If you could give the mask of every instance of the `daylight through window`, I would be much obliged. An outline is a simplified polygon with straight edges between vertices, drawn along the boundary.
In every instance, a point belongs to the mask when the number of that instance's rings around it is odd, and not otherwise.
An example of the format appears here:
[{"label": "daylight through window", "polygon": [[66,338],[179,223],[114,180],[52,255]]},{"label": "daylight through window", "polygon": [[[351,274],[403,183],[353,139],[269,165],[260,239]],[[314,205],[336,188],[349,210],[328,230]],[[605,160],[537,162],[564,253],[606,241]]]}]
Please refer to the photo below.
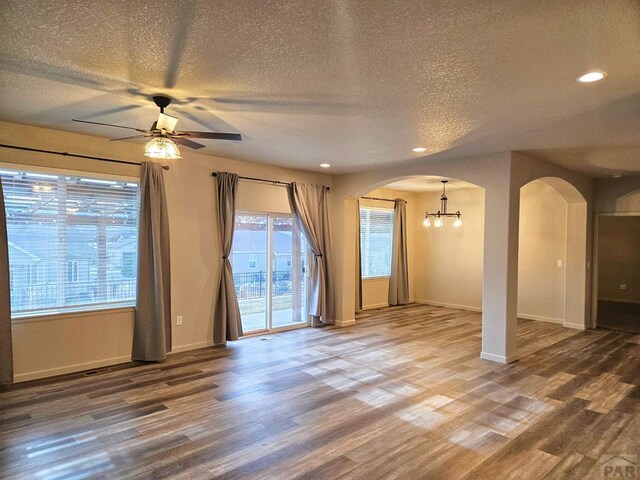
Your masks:
[{"label": "daylight through window", "polygon": [[362,278],[389,277],[391,269],[391,252],[393,233],[393,218],[394,214],[392,209],[387,209],[367,207],[360,207],[361,265]]},{"label": "daylight through window", "polygon": [[134,304],[136,295],[137,224],[138,218],[138,183],[72,176],[4,170],[0,172],[4,194],[9,250],[11,309],[13,316]]}]

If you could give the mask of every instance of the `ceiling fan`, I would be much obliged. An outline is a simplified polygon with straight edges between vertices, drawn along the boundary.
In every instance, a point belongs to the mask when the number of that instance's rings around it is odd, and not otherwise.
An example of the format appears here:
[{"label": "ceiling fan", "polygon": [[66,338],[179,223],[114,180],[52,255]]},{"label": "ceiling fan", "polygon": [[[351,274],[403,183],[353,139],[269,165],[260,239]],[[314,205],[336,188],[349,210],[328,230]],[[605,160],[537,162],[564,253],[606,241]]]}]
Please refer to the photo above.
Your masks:
[{"label": "ceiling fan", "polygon": [[133,130],[141,134],[113,139],[112,141],[149,137],[153,137],[145,146],[145,155],[155,158],[180,158],[179,150],[175,144],[176,143],[195,150],[206,147],[202,144],[188,139],[191,138],[242,141],[242,136],[237,133],[184,131],[174,130],[179,119],[164,113],[164,109],[171,103],[171,98],[164,96],[152,96],[153,101],[160,110],[158,118],[148,130],[119,125],[76,119],[71,119],[76,122]]}]

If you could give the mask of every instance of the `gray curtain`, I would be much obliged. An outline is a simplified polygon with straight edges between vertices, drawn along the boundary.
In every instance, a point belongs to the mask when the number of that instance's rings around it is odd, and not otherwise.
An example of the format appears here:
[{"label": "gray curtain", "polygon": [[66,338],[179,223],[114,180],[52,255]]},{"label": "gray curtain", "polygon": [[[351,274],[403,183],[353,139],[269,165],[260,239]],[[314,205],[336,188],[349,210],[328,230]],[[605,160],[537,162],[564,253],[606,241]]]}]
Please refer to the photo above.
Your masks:
[{"label": "gray curtain", "polygon": [[300,184],[293,182],[288,186],[289,201],[299,227],[303,233],[313,254],[311,263],[308,290],[308,312],[312,317],[312,326],[321,326],[325,324],[333,324],[335,320],[335,311],[333,285],[331,266],[330,237],[328,215],[328,201],[326,188],[322,186]]},{"label": "gray curtain", "polygon": [[362,311],[363,306],[362,287],[362,265],[361,248],[361,244],[360,205],[360,200],[358,200],[356,207],[356,228],[357,232],[356,249],[356,301],[357,299],[356,311],[358,312]]},{"label": "gray curtain", "polygon": [[171,351],[172,340],[171,327],[170,250],[169,237],[169,226],[162,165],[150,162],[141,162],[141,173],[137,279],[137,294],[132,355],[132,360],[151,361],[165,361],[167,353]]},{"label": "gray curtain", "polygon": [[237,340],[243,334],[239,306],[234,286],[231,262],[228,257],[231,253],[234,233],[238,175],[230,173],[218,173],[216,177],[218,218],[223,262],[214,314],[214,344],[223,344],[227,341]]},{"label": "gray curtain", "polygon": [[392,248],[391,275],[390,273],[388,300],[389,305],[404,305],[409,303],[409,291],[408,272],[407,249],[406,214],[406,201],[401,199],[395,199],[393,234]]},{"label": "gray curtain", "polygon": [[6,385],[13,383],[12,335],[10,298],[8,244],[6,224],[6,216],[2,186],[2,182],[0,180],[0,385]]}]

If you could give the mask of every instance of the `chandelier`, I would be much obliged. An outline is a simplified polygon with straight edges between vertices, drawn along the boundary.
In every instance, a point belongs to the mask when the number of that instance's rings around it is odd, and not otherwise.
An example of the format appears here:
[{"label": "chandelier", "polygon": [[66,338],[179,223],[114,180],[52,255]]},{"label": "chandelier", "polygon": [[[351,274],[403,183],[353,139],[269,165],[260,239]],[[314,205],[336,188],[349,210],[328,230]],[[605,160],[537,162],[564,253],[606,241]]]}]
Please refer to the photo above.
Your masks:
[{"label": "chandelier", "polygon": [[440,198],[441,202],[441,209],[436,213],[425,212],[425,218],[423,222],[424,227],[431,227],[432,223],[430,217],[434,217],[433,227],[440,228],[443,226],[443,218],[450,217],[456,217],[452,227],[458,228],[462,225],[461,212],[457,211],[454,213],[447,213],[447,204],[448,200],[445,191],[446,184],[449,180],[442,180],[442,194]]}]

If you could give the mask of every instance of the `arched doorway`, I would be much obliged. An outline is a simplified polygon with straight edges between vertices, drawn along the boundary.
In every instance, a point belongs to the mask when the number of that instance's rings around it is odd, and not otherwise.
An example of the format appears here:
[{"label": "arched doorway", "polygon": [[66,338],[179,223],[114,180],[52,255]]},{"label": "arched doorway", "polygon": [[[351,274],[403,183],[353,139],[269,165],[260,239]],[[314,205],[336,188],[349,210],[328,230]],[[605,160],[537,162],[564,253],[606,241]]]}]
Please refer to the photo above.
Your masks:
[{"label": "arched doorway", "polygon": [[558,323],[570,328],[585,329],[590,327],[588,312],[589,304],[587,289],[589,278],[587,274],[588,228],[587,202],[580,192],[566,180],[556,177],[543,177],[524,184],[520,190],[519,244],[518,253],[518,317],[528,319]]},{"label": "arched doorway", "polygon": [[[394,204],[391,200],[399,198],[406,200],[407,224],[407,236],[410,302],[470,310],[480,312],[482,308],[483,246],[484,224],[484,189],[474,184],[449,177],[414,175],[379,186],[358,197],[358,202],[361,230],[365,232],[360,237],[360,253],[362,281],[361,294],[363,310],[387,306],[388,278],[378,272],[385,259],[385,245],[380,245],[380,251],[373,250],[367,242],[367,225],[375,217],[380,223],[379,229],[384,230],[386,216],[393,208]],[[446,193],[449,199],[449,212],[461,211],[461,227],[453,227],[456,217],[447,217],[442,228],[424,227],[423,222],[426,211],[433,213],[441,209],[442,180],[447,181]],[[356,288],[356,298],[358,301],[358,288]]]}]

